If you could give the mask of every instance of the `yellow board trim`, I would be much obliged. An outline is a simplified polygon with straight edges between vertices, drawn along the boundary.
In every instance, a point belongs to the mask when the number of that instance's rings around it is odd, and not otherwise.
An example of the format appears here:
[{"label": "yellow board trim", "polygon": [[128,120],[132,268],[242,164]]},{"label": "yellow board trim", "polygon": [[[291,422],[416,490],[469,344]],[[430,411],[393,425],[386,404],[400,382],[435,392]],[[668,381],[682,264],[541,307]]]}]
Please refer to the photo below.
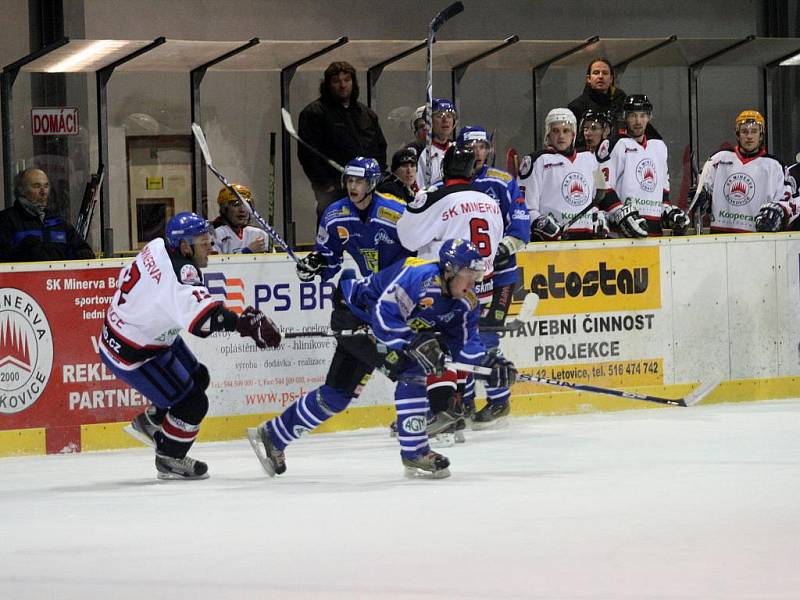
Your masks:
[{"label": "yellow board trim", "polygon": [[[685,410],[659,404],[585,392],[555,390],[549,392],[529,394],[516,394],[512,396],[512,414],[519,416],[540,415],[558,415],[654,408]],[[704,400],[702,404],[786,399],[800,396],[800,376],[774,378],[724,381]],[[350,408],[325,423],[312,433],[322,433],[387,426],[395,417],[393,404],[376,406]],[[207,442],[244,439],[246,429],[276,415],[275,412],[241,415],[208,417],[203,423],[198,441]],[[83,451],[92,451],[138,447],[142,446],[122,430],[128,423],[107,423],[81,426],[81,447]],[[0,457],[46,453],[45,432],[43,428],[0,431]],[[657,396],[678,398],[688,393],[696,386],[692,384],[677,384],[662,386],[643,386],[623,389]]]}]

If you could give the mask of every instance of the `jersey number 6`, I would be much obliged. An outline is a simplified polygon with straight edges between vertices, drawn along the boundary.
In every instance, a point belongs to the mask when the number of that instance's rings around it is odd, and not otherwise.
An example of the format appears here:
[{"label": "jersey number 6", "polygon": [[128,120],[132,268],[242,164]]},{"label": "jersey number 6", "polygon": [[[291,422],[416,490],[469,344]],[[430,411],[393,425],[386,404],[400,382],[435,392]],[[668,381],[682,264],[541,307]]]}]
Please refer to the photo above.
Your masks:
[{"label": "jersey number 6", "polygon": [[489,226],[487,220],[480,218],[474,218],[470,220],[470,238],[472,242],[476,247],[482,257],[487,257],[491,255],[492,249],[491,239],[489,233]]}]

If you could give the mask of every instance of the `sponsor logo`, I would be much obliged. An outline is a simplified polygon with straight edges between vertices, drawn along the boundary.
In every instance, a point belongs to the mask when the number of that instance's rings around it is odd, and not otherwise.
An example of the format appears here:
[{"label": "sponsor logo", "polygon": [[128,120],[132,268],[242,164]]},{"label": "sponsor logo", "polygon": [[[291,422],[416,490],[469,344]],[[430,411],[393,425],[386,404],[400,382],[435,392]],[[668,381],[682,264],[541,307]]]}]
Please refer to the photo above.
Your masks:
[{"label": "sponsor logo", "polygon": [[394,245],[395,243],[394,239],[383,229],[379,229],[375,235],[373,239],[374,244],[377,245],[381,244]]},{"label": "sponsor logo", "polygon": [[389,209],[385,207],[380,207],[377,212],[378,217],[389,221],[395,223],[399,220],[400,216],[401,216],[399,212]]},{"label": "sponsor logo", "polygon": [[522,160],[520,164],[519,171],[519,177],[522,179],[527,178],[530,174],[532,170],[532,160],[530,155],[525,155]]},{"label": "sponsor logo", "polygon": [[743,206],[749,204],[753,199],[755,192],[755,182],[750,176],[744,173],[734,173],[727,178],[723,186],[723,194],[729,204],[733,206]]},{"label": "sponsor logo", "polygon": [[610,144],[609,140],[603,140],[598,148],[596,152],[596,156],[599,161],[603,161],[607,159],[609,155],[610,151]]},{"label": "sponsor logo", "polygon": [[426,416],[421,415],[409,417],[402,421],[401,427],[404,432],[414,434],[420,434],[426,430],[427,424]]},{"label": "sponsor logo", "polygon": [[350,233],[348,229],[342,226],[337,226],[336,228],[337,234],[344,244],[348,241],[350,237]]},{"label": "sponsor logo", "polygon": [[324,226],[320,225],[317,232],[316,241],[319,244],[323,245],[327,243],[329,239],[329,234],[327,230]]},{"label": "sponsor logo", "polygon": [[424,297],[418,302],[418,306],[423,310],[432,308],[434,304],[434,299],[430,297]]},{"label": "sponsor logo", "polygon": [[363,257],[367,268],[370,272],[374,273],[378,272],[379,268],[379,255],[377,249],[361,248],[358,250]]},{"label": "sponsor logo", "polygon": [[656,189],[657,181],[657,172],[655,163],[651,158],[645,157],[636,165],[635,173],[637,180],[642,190],[649,193],[654,191]]},{"label": "sponsor logo", "polygon": [[412,330],[416,331],[420,331],[432,329],[435,323],[427,320],[421,317],[417,316],[406,323]]},{"label": "sponsor logo", "polygon": [[540,297],[536,316],[602,311],[646,310],[661,307],[660,268],[659,247],[630,247],[591,250],[575,250],[568,253],[553,251],[518,254],[518,264],[523,270],[527,289]]},{"label": "sponsor logo", "polygon": [[15,288],[0,288],[0,413],[9,414],[21,412],[34,404],[44,391],[50,376],[53,363],[53,349],[52,332],[43,309],[29,294]]},{"label": "sponsor logo", "polygon": [[293,435],[297,438],[301,437],[310,431],[309,429],[303,426],[299,425],[295,425],[292,431]]},{"label": "sponsor logo", "polygon": [[561,188],[562,196],[566,203],[572,206],[582,206],[586,204],[589,198],[589,192],[590,188],[588,180],[581,173],[575,172],[570,172],[563,180]]},{"label": "sponsor logo", "polygon": [[427,200],[427,194],[423,192],[419,192],[415,197],[413,201],[408,204],[409,208],[415,209],[419,208],[423,206]]},{"label": "sponsor logo", "polygon": [[215,272],[205,273],[205,284],[210,294],[223,301],[225,308],[229,309],[237,314],[241,314],[246,306],[244,293],[245,289],[244,282],[241,278],[227,278],[223,273]]}]

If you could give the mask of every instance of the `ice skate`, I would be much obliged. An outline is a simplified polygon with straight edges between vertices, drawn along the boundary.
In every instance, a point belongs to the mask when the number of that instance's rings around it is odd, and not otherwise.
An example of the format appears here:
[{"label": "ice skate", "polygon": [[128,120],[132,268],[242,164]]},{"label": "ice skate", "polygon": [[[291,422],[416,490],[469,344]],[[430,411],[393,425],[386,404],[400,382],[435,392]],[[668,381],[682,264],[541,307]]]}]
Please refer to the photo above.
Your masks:
[{"label": "ice skate", "polygon": [[158,472],[158,478],[162,480],[180,480],[205,479],[209,477],[207,464],[201,461],[193,459],[187,456],[183,458],[176,458],[161,454],[156,453],[155,461],[155,465]]},{"label": "ice skate", "polygon": [[431,450],[426,453],[416,455],[412,458],[401,458],[405,469],[405,476],[408,478],[423,478],[438,479],[450,477],[449,465],[450,465],[449,459]]},{"label": "ice skate", "polygon": [[265,471],[270,477],[284,473],[286,470],[285,455],[283,451],[277,449],[273,444],[265,428],[265,423],[262,424],[256,428],[247,428],[247,435],[251,445],[257,457]]},{"label": "ice skate", "polygon": [[155,433],[161,430],[160,425],[156,424],[151,417],[154,412],[149,408],[135,417],[130,424],[123,428],[126,433],[138,441],[155,449],[156,445],[154,438]]},{"label": "ice skate", "polygon": [[496,403],[489,403],[480,410],[475,413],[472,419],[472,430],[496,429],[507,426],[507,417],[510,412],[510,404],[507,402],[498,402]]}]

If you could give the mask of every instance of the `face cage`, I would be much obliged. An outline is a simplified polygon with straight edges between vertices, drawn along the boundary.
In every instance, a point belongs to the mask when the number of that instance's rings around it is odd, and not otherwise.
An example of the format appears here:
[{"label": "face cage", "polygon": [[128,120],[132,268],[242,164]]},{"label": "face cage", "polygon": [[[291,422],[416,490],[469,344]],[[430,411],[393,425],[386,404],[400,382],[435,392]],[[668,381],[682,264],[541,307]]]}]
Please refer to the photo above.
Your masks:
[{"label": "face cage", "polygon": [[737,136],[740,135],[740,131],[742,126],[747,125],[756,125],[759,129],[759,133],[763,138],[764,132],[764,126],[755,119],[748,119],[744,121],[737,124],[735,132]]}]

